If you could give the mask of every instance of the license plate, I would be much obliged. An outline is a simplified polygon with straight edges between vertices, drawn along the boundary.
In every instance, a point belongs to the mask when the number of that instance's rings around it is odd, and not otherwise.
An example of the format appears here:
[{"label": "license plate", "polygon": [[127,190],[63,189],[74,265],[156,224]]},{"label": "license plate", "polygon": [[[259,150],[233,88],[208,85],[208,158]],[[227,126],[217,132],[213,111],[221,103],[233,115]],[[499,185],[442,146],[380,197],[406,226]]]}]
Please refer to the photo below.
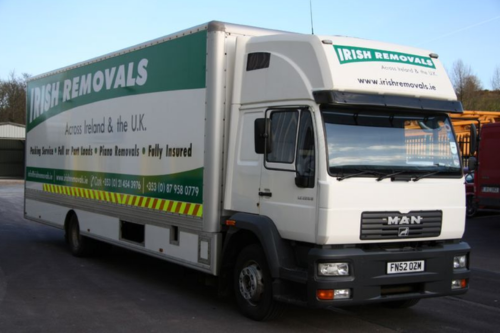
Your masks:
[{"label": "license plate", "polygon": [[500,188],[496,187],[483,187],[482,190],[483,193],[498,193],[500,192]]},{"label": "license plate", "polygon": [[388,262],[387,265],[387,274],[397,274],[406,273],[421,272],[425,271],[425,261],[423,260],[417,260],[419,261],[414,261],[392,262]]}]

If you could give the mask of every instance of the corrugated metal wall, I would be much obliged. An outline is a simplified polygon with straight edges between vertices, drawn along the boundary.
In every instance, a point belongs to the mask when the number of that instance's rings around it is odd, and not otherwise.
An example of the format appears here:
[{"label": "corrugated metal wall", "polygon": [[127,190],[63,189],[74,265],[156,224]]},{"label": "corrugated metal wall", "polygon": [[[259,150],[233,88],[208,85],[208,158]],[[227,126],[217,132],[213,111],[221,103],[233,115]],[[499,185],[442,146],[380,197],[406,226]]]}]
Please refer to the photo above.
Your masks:
[{"label": "corrugated metal wall", "polygon": [[10,140],[0,139],[0,178],[24,178],[24,150],[25,140]]},{"label": "corrugated metal wall", "polygon": [[0,123],[0,138],[14,139],[24,139],[25,137],[25,127],[22,125],[15,124],[9,123]]}]

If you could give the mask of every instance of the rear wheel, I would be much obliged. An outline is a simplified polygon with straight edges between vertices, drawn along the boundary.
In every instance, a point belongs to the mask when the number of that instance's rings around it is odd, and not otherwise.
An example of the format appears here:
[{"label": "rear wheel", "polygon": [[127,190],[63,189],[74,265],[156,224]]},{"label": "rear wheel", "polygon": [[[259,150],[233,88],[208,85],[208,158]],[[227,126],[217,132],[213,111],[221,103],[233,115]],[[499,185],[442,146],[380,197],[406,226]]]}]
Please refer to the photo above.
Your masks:
[{"label": "rear wheel", "polygon": [[254,244],[243,249],[239,255],[237,261],[234,274],[234,287],[237,302],[241,312],[246,316],[254,320],[261,321],[269,320],[278,316],[284,311],[284,304],[278,302],[273,299],[272,284],[272,279],[264,252],[260,245]]},{"label": "rear wheel", "polygon": [[68,223],[66,238],[70,248],[72,254],[77,257],[85,257],[91,255],[95,253],[97,247],[97,243],[93,240],[80,234],[80,228],[77,216],[73,214],[70,219]]}]

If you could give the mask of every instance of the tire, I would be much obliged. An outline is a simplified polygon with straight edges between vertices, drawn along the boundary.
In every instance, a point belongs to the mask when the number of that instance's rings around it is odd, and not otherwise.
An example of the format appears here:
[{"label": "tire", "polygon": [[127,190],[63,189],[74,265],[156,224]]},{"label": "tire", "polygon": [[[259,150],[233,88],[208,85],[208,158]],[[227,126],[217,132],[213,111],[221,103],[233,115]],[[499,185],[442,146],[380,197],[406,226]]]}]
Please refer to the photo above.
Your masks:
[{"label": "tire", "polygon": [[254,244],[243,249],[240,253],[237,260],[234,273],[234,290],[237,303],[242,314],[251,319],[258,321],[266,321],[277,317],[284,312],[284,304],[273,300],[272,279],[264,252],[260,245]]},{"label": "tire", "polygon": [[86,257],[91,255],[95,253],[96,247],[96,242],[91,239],[80,234],[80,229],[78,219],[76,215],[77,214],[73,214],[68,222],[68,226],[66,236],[67,241],[71,252],[74,256],[79,257]]},{"label": "tire", "polygon": [[468,195],[466,201],[466,216],[469,217],[474,217],[477,213],[478,210],[477,205],[475,202],[475,200],[474,196],[470,195]]},{"label": "tire", "polygon": [[385,307],[396,309],[403,309],[412,307],[418,303],[419,303],[420,299],[410,299],[408,300],[394,301],[383,303]]}]

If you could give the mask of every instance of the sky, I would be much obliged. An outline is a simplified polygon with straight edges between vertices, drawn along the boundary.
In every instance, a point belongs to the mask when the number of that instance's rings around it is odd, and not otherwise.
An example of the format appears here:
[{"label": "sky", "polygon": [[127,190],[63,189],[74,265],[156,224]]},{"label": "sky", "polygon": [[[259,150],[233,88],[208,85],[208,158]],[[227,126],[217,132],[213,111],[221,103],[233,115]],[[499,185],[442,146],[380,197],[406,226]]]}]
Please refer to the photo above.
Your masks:
[{"label": "sky", "polygon": [[[312,33],[311,22],[310,0],[255,0],[249,1],[227,0],[176,0],[98,0],[75,1],[71,0],[0,0],[0,79],[7,79],[13,71],[17,76],[26,73],[34,76],[192,27],[213,20],[308,34]],[[491,89],[491,78],[496,67],[500,67],[500,0],[312,0],[312,12],[314,33],[318,35],[342,35],[381,41],[427,49],[437,54],[449,72],[457,60],[462,60],[480,80],[484,89]]]}]

